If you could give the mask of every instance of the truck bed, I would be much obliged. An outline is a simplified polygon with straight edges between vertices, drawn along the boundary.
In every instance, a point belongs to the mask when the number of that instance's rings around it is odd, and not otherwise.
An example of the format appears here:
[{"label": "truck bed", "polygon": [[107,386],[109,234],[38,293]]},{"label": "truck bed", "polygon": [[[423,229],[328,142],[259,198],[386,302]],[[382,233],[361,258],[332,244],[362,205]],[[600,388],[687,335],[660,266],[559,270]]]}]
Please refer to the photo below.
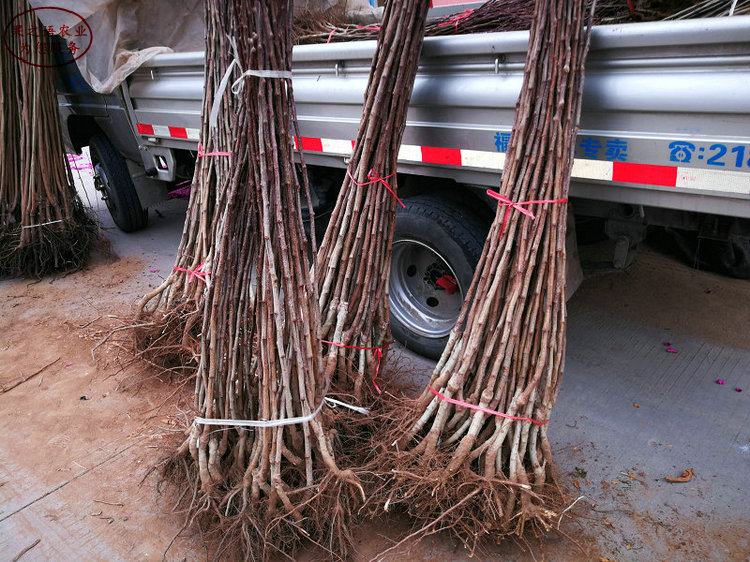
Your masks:
[{"label": "truck bed", "polygon": [[[750,218],[750,15],[725,18],[603,26],[593,29],[571,192],[576,197]],[[450,179],[465,185],[498,186],[522,78],[529,32],[508,32],[426,38],[399,158],[399,172]],[[293,84],[301,134],[298,141],[309,164],[344,168],[350,153],[360,119],[374,41],[300,46],[294,48]],[[141,144],[196,150],[200,128],[204,52],[159,55],[129,77],[128,86]]]}]

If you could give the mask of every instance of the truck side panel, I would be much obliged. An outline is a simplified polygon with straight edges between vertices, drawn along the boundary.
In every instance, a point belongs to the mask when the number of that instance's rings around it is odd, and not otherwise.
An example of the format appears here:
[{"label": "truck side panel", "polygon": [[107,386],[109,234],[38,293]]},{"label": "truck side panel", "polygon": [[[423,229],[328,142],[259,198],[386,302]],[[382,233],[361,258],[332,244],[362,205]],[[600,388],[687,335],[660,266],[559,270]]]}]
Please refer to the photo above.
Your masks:
[{"label": "truck side panel", "polygon": [[[750,16],[596,27],[588,62],[584,104],[571,190],[576,197],[750,218]],[[399,159],[399,171],[426,176],[449,178],[464,184],[497,186],[521,85],[528,38],[527,31],[429,38],[425,42]],[[309,163],[344,168],[359,123],[374,41],[300,46],[294,50],[294,88],[302,138],[298,140]],[[146,145],[196,149],[203,87],[202,52],[158,56],[131,77],[129,86],[139,130]]]}]

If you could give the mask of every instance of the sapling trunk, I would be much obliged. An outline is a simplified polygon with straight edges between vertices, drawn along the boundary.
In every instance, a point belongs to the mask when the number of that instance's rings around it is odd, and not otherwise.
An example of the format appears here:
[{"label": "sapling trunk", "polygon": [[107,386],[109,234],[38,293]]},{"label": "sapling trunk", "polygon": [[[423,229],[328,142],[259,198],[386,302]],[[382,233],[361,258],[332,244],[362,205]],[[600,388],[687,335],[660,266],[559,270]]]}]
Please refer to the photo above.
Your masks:
[{"label": "sapling trunk", "polygon": [[351,159],[319,253],[316,265],[322,323],[320,335],[327,347],[325,373],[334,379],[337,387],[351,392],[361,402],[365,392],[377,388],[376,376],[383,367],[390,336],[388,284],[396,209],[398,204],[397,156],[406,122],[406,115],[417,69],[429,3],[421,0],[393,0],[387,3],[366,90],[363,112]]}]

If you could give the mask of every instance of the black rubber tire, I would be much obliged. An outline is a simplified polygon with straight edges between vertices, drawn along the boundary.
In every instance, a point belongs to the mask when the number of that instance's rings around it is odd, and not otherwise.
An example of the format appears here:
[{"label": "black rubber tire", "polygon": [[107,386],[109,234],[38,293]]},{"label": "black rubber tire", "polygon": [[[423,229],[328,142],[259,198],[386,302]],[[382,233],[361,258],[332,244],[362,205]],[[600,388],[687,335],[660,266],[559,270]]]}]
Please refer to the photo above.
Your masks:
[{"label": "black rubber tire", "polygon": [[688,265],[692,267],[712,271],[728,276],[741,279],[750,279],[750,237],[746,236],[733,235],[725,240],[718,240],[707,238],[700,239],[696,232],[672,228],[664,228],[666,241],[657,237],[654,243],[657,247],[676,254]]},{"label": "black rubber tire", "polygon": [[724,274],[735,278],[744,279],[750,279],[750,237],[733,236],[725,241],[715,242],[715,252],[713,262],[717,271]]},{"label": "black rubber tire", "polygon": [[[406,208],[398,207],[394,237],[394,252],[400,242],[407,244],[411,241],[419,243],[439,255],[455,274],[459,287],[460,301],[462,302],[472,280],[475,269],[481,255],[489,225],[484,225],[474,212],[454,202],[431,196],[417,196],[403,200]],[[394,283],[398,282],[398,273],[393,269],[397,266],[397,260],[393,260],[391,274],[391,328],[394,338],[407,348],[433,360],[439,358],[447,342],[449,334],[439,337],[429,337],[415,331],[394,314]],[[456,315],[450,324],[450,329],[455,323]]]},{"label": "black rubber tire", "polygon": [[132,232],[140,230],[146,227],[148,223],[148,213],[142,207],[124,158],[106,137],[100,134],[91,137],[89,144],[92,164],[96,173],[97,164],[102,167],[107,180],[101,179],[101,185],[103,193],[106,197],[105,202],[116,225],[124,232]]}]

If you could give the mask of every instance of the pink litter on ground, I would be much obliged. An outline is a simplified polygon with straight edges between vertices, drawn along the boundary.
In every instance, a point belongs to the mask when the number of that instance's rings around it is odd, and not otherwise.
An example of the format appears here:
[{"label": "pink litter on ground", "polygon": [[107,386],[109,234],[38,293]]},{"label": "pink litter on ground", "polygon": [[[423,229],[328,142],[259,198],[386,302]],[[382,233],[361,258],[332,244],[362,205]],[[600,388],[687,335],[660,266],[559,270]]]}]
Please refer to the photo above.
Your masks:
[{"label": "pink litter on ground", "polygon": [[158,271],[155,269],[150,269],[149,271],[152,273],[156,273]]},{"label": "pink litter on ground", "polygon": [[72,364],[74,363],[70,362],[66,364],[66,368],[68,366],[72,366]]},{"label": "pink litter on ground", "polygon": [[668,347],[666,350],[666,352],[671,353],[678,353],[678,350],[675,349],[671,347]]},{"label": "pink litter on ground", "polygon": [[121,279],[120,278],[119,283],[123,283],[123,279]]},{"label": "pink litter on ground", "polygon": [[182,182],[181,184],[177,184],[178,188],[172,191],[168,192],[168,197],[175,199],[183,199],[188,200],[190,196],[191,187],[193,187],[189,181],[187,182]]},{"label": "pink litter on ground", "polygon": [[742,392],[742,389],[740,387],[736,387],[735,390],[737,392]]},{"label": "pink litter on ground", "polygon": [[716,384],[723,385],[725,385],[726,381],[723,379],[717,379],[716,382]]}]

